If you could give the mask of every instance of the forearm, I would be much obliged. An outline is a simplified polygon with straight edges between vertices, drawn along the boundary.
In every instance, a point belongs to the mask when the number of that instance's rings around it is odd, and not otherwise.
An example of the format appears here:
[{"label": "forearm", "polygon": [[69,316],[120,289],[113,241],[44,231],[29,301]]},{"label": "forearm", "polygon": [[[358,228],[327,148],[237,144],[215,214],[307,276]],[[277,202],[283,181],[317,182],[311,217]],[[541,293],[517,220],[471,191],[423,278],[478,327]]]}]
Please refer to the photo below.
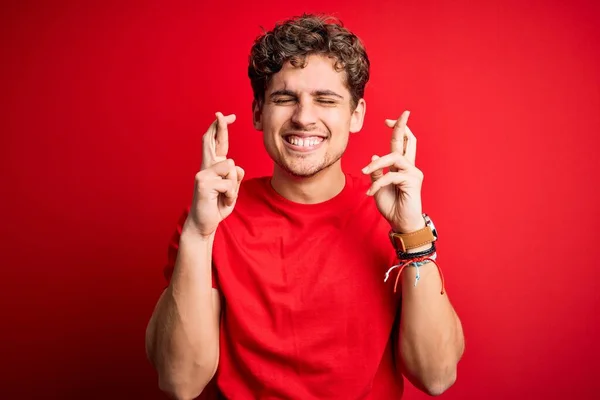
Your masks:
[{"label": "forearm", "polygon": [[453,384],[456,378],[456,368],[464,348],[464,341],[461,323],[448,298],[447,294],[441,294],[442,282],[436,266],[431,262],[419,267],[420,279],[415,287],[416,267],[406,267],[402,273],[402,306],[400,328],[400,356],[404,373],[416,386],[430,394],[440,394]]},{"label": "forearm", "polygon": [[148,355],[158,372],[160,389],[179,399],[194,398],[199,394],[214,375],[218,364],[219,305],[217,296],[213,295],[212,282],[212,250],[213,238],[204,239],[184,228],[180,238],[177,260],[170,284],[163,294],[156,307],[148,328],[147,337]]}]

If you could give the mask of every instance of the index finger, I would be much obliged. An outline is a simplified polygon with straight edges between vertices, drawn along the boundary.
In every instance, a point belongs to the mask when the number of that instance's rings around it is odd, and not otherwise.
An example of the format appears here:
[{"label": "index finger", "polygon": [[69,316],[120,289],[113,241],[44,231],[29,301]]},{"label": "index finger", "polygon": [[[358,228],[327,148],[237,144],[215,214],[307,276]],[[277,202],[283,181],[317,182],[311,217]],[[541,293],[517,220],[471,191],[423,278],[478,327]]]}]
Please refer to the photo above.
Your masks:
[{"label": "index finger", "polygon": [[225,116],[220,112],[216,112],[217,122],[216,128],[215,149],[215,154],[218,159],[225,158],[227,157],[228,150],[229,146],[228,137],[228,130],[227,125],[233,123],[237,117],[233,114]]},{"label": "index finger", "polygon": [[404,156],[406,149],[406,138],[407,140],[406,130],[407,122],[411,111],[404,111],[399,119],[395,120],[386,120],[387,127],[393,127],[392,137],[391,142],[391,152],[398,152]]},{"label": "index finger", "polygon": [[410,128],[411,127],[406,126],[406,130],[407,136],[406,134],[407,141],[406,145],[405,156],[409,161],[413,165],[415,165],[416,158],[417,144],[417,140],[415,136],[412,132]]},{"label": "index finger", "polygon": [[226,116],[219,112],[216,113],[216,119],[211,124],[203,137],[202,154],[202,162],[201,169],[203,170],[210,167],[216,163],[226,159],[228,151],[228,134],[227,125],[235,121],[236,117],[234,114]]}]

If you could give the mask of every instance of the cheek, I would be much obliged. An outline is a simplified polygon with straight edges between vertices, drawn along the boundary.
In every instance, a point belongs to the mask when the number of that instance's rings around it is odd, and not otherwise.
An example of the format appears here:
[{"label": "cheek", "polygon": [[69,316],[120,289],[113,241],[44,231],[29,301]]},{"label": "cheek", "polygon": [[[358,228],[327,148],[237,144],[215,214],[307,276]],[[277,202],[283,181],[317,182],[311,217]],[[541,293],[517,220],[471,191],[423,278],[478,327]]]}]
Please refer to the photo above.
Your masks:
[{"label": "cheek", "polygon": [[335,136],[343,136],[348,133],[350,126],[351,121],[349,113],[345,113],[340,110],[334,110],[330,112],[323,116],[322,120],[330,132]]},{"label": "cheek", "polygon": [[282,124],[281,116],[274,112],[269,112],[264,114],[263,125],[263,140],[265,144],[268,148],[273,149],[280,147],[282,145],[280,137],[280,133],[283,125]]},{"label": "cheek", "polygon": [[263,128],[265,128],[265,132],[269,132],[271,134],[278,133],[285,122],[288,118],[285,114],[285,110],[277,109],[267,109],[263,114]]}]

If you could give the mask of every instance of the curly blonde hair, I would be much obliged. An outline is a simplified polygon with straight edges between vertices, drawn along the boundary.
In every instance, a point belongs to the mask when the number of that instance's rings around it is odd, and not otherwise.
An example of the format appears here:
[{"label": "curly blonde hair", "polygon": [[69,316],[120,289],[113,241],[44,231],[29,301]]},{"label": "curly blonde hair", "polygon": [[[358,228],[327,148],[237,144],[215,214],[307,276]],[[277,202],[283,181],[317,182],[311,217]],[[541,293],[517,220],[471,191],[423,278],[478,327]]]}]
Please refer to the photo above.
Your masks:
[{"label": "curly blonde hair", "polygon": [[271,77],[281,69],[288,60],[295,67],[306,67],[306,57],[310,55],[321,55],[334,58],[336,71],[346,71],[346,85],[350,92],[352,108],[355,108],[358,102],[364,95],[365,87],[369,79],[370,63],[364,46],[358,37],[343,26],[340,20],[334,17],[309,14],[302,15],[277,23],[271,31],[265,32],[255,39],[249,58],[248,75],[250,79],[255,100],[261,106],[264,101],[265,91]]}]

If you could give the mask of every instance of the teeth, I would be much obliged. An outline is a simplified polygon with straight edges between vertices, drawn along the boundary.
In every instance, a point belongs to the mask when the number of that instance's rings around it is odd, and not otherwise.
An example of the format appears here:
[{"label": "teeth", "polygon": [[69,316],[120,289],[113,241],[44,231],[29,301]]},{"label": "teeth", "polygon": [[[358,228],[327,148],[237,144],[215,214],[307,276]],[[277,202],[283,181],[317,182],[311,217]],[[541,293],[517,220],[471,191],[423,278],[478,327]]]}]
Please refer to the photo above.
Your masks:
[{"label": "teeth", "polygon": [[303,147],[309,147],[314,146],[319,143],[323,141],[323,138],[317,137],[301,138],[293,136],[291,136],[287,138],[288,142],[296,146]]}]

